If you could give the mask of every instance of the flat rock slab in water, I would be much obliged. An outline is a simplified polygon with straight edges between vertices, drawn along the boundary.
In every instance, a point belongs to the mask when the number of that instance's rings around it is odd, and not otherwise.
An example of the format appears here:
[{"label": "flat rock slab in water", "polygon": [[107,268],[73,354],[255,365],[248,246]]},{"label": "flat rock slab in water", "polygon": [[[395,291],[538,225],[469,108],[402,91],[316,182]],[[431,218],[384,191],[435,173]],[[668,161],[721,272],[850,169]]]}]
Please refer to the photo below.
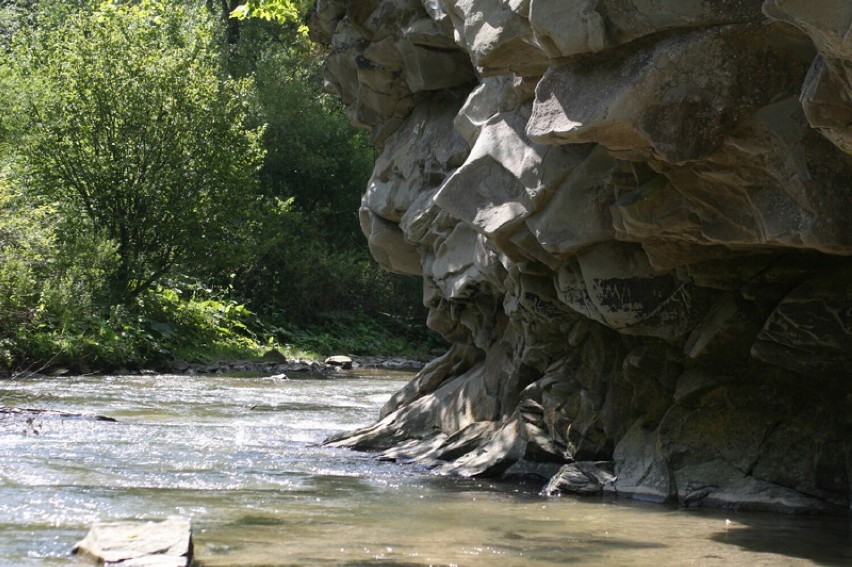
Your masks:
[{"label": "flat rock slab in water", "polygon": [[45,409],[25,408],[21,408],[6,406],[0,406],[0,414],[4,415],[25,416],[37,416],[82,419],[90,419],[99,421],[118,422],[114,418],[98,415],[90,415],[65,412]]},{"label": "flat rock slab in water", "polygon": [[73,552],[80,557],[105,566],[138,567],[188,567],[192,563],[193,549],[190,520],[171,519],[161,522],[104,522],[94,524],[85,538],[74,546]]}]

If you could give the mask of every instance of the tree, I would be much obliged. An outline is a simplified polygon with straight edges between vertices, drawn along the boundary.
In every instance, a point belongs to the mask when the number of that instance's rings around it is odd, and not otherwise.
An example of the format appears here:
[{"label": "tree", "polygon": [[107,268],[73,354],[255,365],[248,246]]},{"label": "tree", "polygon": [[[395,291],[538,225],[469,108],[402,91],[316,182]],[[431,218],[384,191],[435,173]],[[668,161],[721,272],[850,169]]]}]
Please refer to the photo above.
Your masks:
[{"label": "tree", "polygon": [[247,129],[244,121],[253,102],[253,84],[249,79],[233,80],[224,75],[214,39],[214,24],[205,10],[152,0],[135,3],[103,2],[92,9],[80,9],[52,24],[48,13],[41,23],[17,37],[10,59],[16,82],[25,87],[17,109],[28,120],[17,154],[31,194],[57,204],[66,222],[63,233],[66,240],[98,238],[114,245],[116,258],[110,278],[112,302],[124,302],[144,291],[178,266],[188,269],[200,265],[211,266],[235,256],[251,230],[251,203],[255,199],[256,171],[262,160],[259,129]]},{"label": "tree", "polygon": [[335,312],[335,321],[343,310],[378,318],[384,313],[425,318],[425,311],[421,309],[421,284],[419,278],[405,278],[384,272],[372,259],[361,232],[357,212],[373,166],[374,152],[365,133],[352,128],[338,99],[322,92],[323,50],[298,32],[294,23],[250,18],[240,21],[239,41],[227,50],[230,72],[255,78],[258,100],[256,122],[266,124],[263,141],[267,152],[259,175],[261,191],[267,200],[264,241],[239,269],[235,269],[234,289],[254,310],[292,321],[318,320],[324,313]]}]

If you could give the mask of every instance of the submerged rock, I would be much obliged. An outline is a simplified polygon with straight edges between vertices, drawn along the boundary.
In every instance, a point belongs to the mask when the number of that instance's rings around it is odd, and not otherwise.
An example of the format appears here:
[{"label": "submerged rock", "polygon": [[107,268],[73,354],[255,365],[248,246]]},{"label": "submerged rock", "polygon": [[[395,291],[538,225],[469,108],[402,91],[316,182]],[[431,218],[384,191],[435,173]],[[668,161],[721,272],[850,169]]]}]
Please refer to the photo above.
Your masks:
[{"label": "submerged rock", "polygon": [[0,416],[7,416],[23,418],[32,418],[36,417],[43,418],[54,418],[77,419],[111,422],[118,422],[115,418],[101,415],[83,414],[36,408],[22,408],[7,406],[0,406]]},{"label": "submerged rock", "polygon": [[[845,35],[852,24],[849,2],[723,2],[630,0],[502,2],[483,0],[318,0],[312,22],[314,36],[331,46],[326,77],[329,88],[341,97],[355,123],[369,129],[381,151],[359,214],[373,256],[389,270],[422,276],[429,326],[452,344],[447,354],[429,364],[384,407],[378,424],[334,437],[333,444],[382,452],[385,458],[421,461],[447,473],[520,479],[551,478],[550,491],[611,491],[634,498],[699,505],[797,510],[849,509],[852,504],[852,132],[851,50]],[[611,462],[613,478],[603,477],[582,463]]]}]

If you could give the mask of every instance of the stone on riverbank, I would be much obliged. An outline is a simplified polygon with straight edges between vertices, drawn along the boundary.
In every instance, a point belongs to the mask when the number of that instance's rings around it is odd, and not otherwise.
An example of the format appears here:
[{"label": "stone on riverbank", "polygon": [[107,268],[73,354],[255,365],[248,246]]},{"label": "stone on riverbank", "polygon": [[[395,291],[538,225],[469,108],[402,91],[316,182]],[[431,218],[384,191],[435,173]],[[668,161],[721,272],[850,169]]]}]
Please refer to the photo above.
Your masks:
[{"label": "stone on riverbank", "polygon": [[[330,357],[324,361],[308,359],[288,359],[284,362],[269,360],[267,356],[262,360],[247,360],[212,362],[189,362],[177,360],[157,369],[133,369],[121,368],[105,374],[118,375],[137,375],[170,374],[182,376],[192,376],[208,374],[233,375],[250,375],[280,377],[285,377],[290,373],[301,373],[315,375],[333,375],[342,369],[371,369],[395,371],[420,371],[425,365],[425,361],[419,357],[357,356],[344,356]],[[337,359],[342,363],[335,363]]]},{"label": "stone on riverbank", "polygon": [[73,553],[79,557],[101,565],[117,567],[187,567],[192,564],[193,552],[190,521],[183,519],[171,519],[161,522],[102,522],[94,524],[85,538],[74,546]]},{"label": "stone on riverbank", "polygon": [[178,368],[173,366],[171,370],[178,374],[192,375],[203,374],[229,374],[240,373],[266,375],[285,375],[291,373],[312,373],[327,374],[342,370],[362,368],[392,370],[418,371],[423,368],[425,363],[419,359],[402,357],[362,357],[337,355],[327,358],[323,361],[304,359],[290,359],[286,362],[254,361],[221,362],[215,363],[193,363],[182,365]]},{"label": "stone on riverbank", "polygon": [[353,368],[353,361],[351,357],[340,355],[327,357],[324,362],[326,365],[338,367],[345,370]]}]

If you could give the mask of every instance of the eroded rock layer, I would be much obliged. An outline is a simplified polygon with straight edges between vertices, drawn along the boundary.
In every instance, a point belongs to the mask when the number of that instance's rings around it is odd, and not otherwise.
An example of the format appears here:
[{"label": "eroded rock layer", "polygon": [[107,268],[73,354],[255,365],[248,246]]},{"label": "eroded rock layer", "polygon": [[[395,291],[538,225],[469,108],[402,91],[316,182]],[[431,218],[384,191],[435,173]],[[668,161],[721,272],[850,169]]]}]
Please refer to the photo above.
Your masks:
[{"label": "eroded rock layer", "polygon": [[782,509],[849,509],[852,490],[852,35],[852,2],[838,0],[318,0],[311,24],[314,37],[330,46],[326,82],[348,107],[353,123],[369,129],[382,152],[362,202],[361,221],[373,255],[390,270],[423,276],[429,325],[453,345],[386,404],[377,425],[342,435],[331,442],[431,464],[448,473],[540,479],[551,493],[612,491],[637,498],[694,504]]}]

